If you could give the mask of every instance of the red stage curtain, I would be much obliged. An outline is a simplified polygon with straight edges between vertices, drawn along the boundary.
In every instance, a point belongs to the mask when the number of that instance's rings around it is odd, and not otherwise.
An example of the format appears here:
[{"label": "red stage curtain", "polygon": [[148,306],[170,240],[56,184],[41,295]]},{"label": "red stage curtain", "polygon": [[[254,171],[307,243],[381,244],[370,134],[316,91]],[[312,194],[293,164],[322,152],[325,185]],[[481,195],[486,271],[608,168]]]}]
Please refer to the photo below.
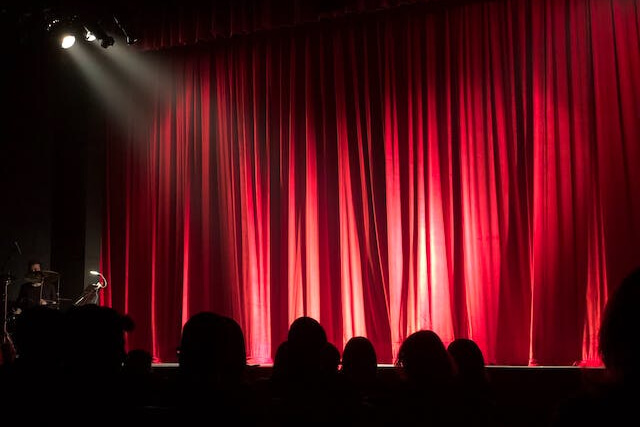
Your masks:
[{"label": "red stage curtain", "polygon": [[145,78],[149,92],[135,101],[150,119],[130,121],[127,135],[114,130],[107,149],[108,168],[102,262],[110,284],[104,295],[105,303],[130,314],[136,323],[128,346],[147,348],[161,361],[173,361],[183,322],[199,310],[212,310],[234,317],[244,328],[250,362],[268,362],[294,318],[305,314],[319,320],[340,350],[348,338],[361,334],[373,340],[381,362],[391,362],[402,339],[420,328],[434,329],[446,343],[459,336],[476,339],[490,364],[564,364],[597,359],[597,331],[607,293],[640,261],[640,3],[632,0],[516,0],[466,4],[438,11],[411,7],[220,40],[214,44],[147,53],[166,64]]}]

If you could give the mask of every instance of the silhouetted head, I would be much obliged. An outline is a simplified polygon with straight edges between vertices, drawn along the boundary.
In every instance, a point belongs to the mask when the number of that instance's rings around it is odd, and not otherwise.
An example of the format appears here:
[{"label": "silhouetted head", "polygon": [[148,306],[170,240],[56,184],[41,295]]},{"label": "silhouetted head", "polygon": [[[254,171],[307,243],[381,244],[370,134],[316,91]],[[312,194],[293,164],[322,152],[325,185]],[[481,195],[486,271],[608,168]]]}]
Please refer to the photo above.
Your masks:
[{"label": "silhouetted head", "polygon": [[114,309],[107,307],[91,304],[80,306],[75,306],[68,310],[65,317],[66,347],[65,368],[72,371],[92,372],[95,376],[102,374],[107,376],[121,371],[126,356],[125,343],[125,334],[131,324],[127,316],[122,315]]},{"label": "silhouetted head", "polygon": [[636,269],[624,279],[617,289],[611,294],[607,302],[599,333],[599,350],[603,361],[607,369],[618,378],[640,378],[640,269]]},{"label": "silhouetted head", "polygon": [[324,329],[317,320],[307,316],[303,316],[294,320],[290,326],[287,339],[290,345],[297,347],[312,347],[319,350],[327,341],[326,333]]},{"label": "silhouetted head", "polygon": [[283,341],[278,347],[275,354],[271,377],[277,381],[283,381],[288,379],[290,368],[289,354],[287,341]]},{"label": "silhouetted head", "polygon": [[451,342],[447,349],[455,362],[457,368],[457,372],[460,377],[469,378],[477,377],[480,378],[485,376],[485,363],[483,353],[475,341],[465,338],[458,338]]},{"label": "silhouetted head", "polygon": [[342,371],[351,380],[357,382],[363,382],[372,381],[377,376],[377,356],[373,345],[367,337],[360,336],[350,338],[344,348],[342,360]]},{"label": "silhouetted head", "polygon": [[292,375],[300,375],[304,373],[316,374],[322,369],[322,353],[327,342],[326,332],[317,320],[310,317],[303,316],[296,319],[292,323],[289,329],[287,340],[288,344],[289,365],[292,371]]},{"label": "silhouetted head", "polygon": [[400,347],[397,360],[397,364],[402,367],[408,379],[415,384],[430,385],[438,385],[446,383],[453,377],[454,370],[452,360],[444,345],[439,337],[434,331],[428,330],[421,330],[414,333],[407,337]]},{"label": "silhouetted head", "polygon": [[184,325],[180,344],[179,361],[180,368],[187,380],[199,383],[206,383],[220,386],[238,384],[243,380],[246,367],[246,352],[243,332],[239,324],[233,319],[210,312],[201,312],[192,316]]},{"label": "silhouetted head", "polygon": [[338,349],[333,343],[327,342],[323,347],[321,355],[322,357],[321,367],[322,371],[329,375],[337,373],[340,365],[340,353]]},{"label": "silhouetted head", "polygon": [[42,270],[42,266],[40,261],[36,259],[32,259],[28,261],[27,266],[27,273],[36,272],[36,271],[40,271]]}]

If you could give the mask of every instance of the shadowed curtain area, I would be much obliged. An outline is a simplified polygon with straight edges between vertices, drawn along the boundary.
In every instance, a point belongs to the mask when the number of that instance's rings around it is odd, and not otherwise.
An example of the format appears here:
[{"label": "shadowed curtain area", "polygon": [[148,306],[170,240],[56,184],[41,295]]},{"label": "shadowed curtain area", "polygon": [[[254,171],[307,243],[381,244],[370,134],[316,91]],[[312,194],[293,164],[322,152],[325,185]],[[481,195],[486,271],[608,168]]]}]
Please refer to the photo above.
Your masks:
[{"label": "shadowed curtain area", "polygon": [[129,116],[125,132],[114,127],[108,142],[102,268],[109,281],[103,302],[130,314],[137,324],[128,346],[148,348],[159,361],[174,361],[182,324],[196,311],[212,310],[235,318],[244,329],[250,363],[269,363],[294,318],[305,315],[317,318],[340,350],[351,336],[365,335],[374,343],[380,363],[393,361],[402,340],[417,329],[434,329],[446,344],[461,336],[477,341],[489,364],[571,364],[581,361],[598,363],[595,339],[607,293],[640,261],[640,27],[640,2],[628,0],[510,1],[459,3],[453,7],[427,8],[414,5],[219,39],[210,43],[145,52],[162,65],[146,77],[143,96],[138,86],[129,92],[142,113]]}]

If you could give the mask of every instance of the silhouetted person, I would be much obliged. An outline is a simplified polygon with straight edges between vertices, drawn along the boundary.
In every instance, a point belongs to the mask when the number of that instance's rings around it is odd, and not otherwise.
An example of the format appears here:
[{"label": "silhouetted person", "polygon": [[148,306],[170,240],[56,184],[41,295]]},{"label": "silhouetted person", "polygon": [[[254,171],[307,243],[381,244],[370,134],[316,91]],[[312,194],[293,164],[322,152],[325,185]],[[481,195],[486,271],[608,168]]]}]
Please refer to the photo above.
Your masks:
[{"label": "silhouetted person", "polygon": [[[85,424],[87,419],[96,419],[91,422],[107,425],[114,422],[121,422],[126,415],[128,407],[127,395],[123,390],[122,370],[126,355],[125,344],[125,334],[132,325],[131,320],[114,309],[90,304],[72,307],[65,313],[63,325],[65,338],[62,365],[66,395],[64,404],[60,412],[74,415],[66,423]],[[97,417],[97,408],[110,408],[100,413]]]},{"label": "silhouetted person", "polygon": [[289,360],[288,341],[283,341],[277,348],[274,360],[271,376],[271,383],[281,384],[289,380],[289,368],[290,364]]},{"label": "silhouetted person", "polygon": [[356,336],[348,340],[343,351],[341,373],[350,392],[354,393],[357,400],[357,415],[360,423],[369,425],[373,423],[377,424],[381,423],[381,416],[383,412],[389,410],[387,403],[389,398],[378,378],[377,354],[373,345],[369,339],[363,336]]},{"label": "silhouetted person", "polygon": [[18,296],[15,303],[15,312],[17,316],[25,309],[37,306],[57,303],[56,285],[49,280],[50,274],[43,271],[40,261],[36,260],[30,260],[27,266],[27,270],[25,274],[25,282],[21,284]]},{"label": "silhouetted person", "polygon": [[3,367],[0,376],[0,400],[4,409],[3,413],[5,422],[9,422],[7,416],[14,416],[15,424],[32,425],[43,425],[50,422],[52,415],[58,411],[61,379],[60,375],[62,342],[61,335],[62,313],[46,306],[34,306],[24,310],[17,320],[14,339],[17,356],[13,364]]},{"label": "silhouetted person", "polygon": [[322,351],[321,370],[323,374],[329,376],[333,376],[337,375],[340,367],[341,356],[339,350],[333,343],[327,342],[324,346]]},{"label": "silhouetted person", "polygon": [[148,413],[152,411],[157,412],[155,408],[165,407],[167,404],[164,394],[168,385],[163,382],[155,373],[153,367],[153,357],[149,351],[142,349],[132,349],[127,354],[123,366],[123,381],[126,394],[127,392],[129,405],[135,408],[139,414]]},{"label": "silhouetted person", "polygon": [[640,425],[640,413],[638,407],[640,394],[640,269],[636,269],[624,279],[617,289],[611,294],[606,304],[599,332],[599,351],[605,367],[605,378],[602,383],[590,384],[578,393],[559,405],[551,424],[555,426],[591,425],[595,426]]},{"label": "silhouetted person", "polygon": [[294,320],[290,326],[287,337],[290,368],[294,377],[298,380],[314,380],[320,375],[322,363],[322,353],[327,341],[326,332],[319,322],[311,317],[303,316]]},{"label": "silhouetted person", "polygon": [[270,376],[266,378],[260,378],[253,384],[261,400],[265,403],[262,409],[262,417],[266,425],[280,425],[286,411],[287,397],[291,379],[288,346],[288,341],[285,340],[278,345],[274,358]]},{"label": "silhouetted person", "polygon": [[152,356],[148,351],[141,349],[135,349],[129,351],[126,356],[123,368],[124,368],[124,373],[131,376],[146,376],[151,374],[153,369],[152,360],[153,360]]},{"label": "silhouetted person", "polygon": [[374,385],[377,378],[377,356],[373,345],[368,338],[361,336],[357,336],[348,340],[343,351],[342,362],[342,372],[349,382],[359,389],[365,390]]},{"label": "silhouetted person", "polygon": [[65,370],[68,374],[80,377],[83,373],[91,372],[94,378],[111,378],[115,375],[120,375],[126,358],[125,341],[125,333],[128,329],[129,321],[114,309],[95,305],[71,307],[67,312],[65,320],[66,344]]},{"label": "silhouetted person", "polygon": [[243,332],[239,324],[231,318],[211,312],[201,312],[192,316],[184,325],[180,342],[179,363],[178,415],[181,421],[201,421],[204,417],[216,424],[223,423],[237,425],[256,424],[258,420],[256,396],[246,380],[246,352]]},{"label": "silhouetted person", "polygon": [[339,386],[337,375],[336,352],[338,356],[337,360],[339,364],[339,352],[335,346],[328,342],[325,331],[318,321],[308,316],[303,316],[294,320],[290,326],[286,342],[279,346],[272,376],[273,388],[267,420],[268,424],[283,425],[322,425],[348,422],[351,402],[347,401],[344,388]]},{"label": "silhouetted person", "polygon": [[458,338],[451,342],[447,348],[456,365],[456,384],[457,388],[456,399],[461,411],[460,415],[466,419],[469,424],[485,426],[496,426],[498,422],[498,416],[495,398],[486,369],[483,353],[475,341],[465,338]]},{"label": "silhouetted person", "polygon": [[399,411],[396,418],[392,423],[397,422],[401,424],[441,426],[446,425],[458,425],[457,412],[453,402],[454,380],[454,364],[447,350],[439,337],[433,330],[420,330],[409,335],[401,345],[398,353],[397,364],[404,376],[404,386],[397,395],[395,401]]}]

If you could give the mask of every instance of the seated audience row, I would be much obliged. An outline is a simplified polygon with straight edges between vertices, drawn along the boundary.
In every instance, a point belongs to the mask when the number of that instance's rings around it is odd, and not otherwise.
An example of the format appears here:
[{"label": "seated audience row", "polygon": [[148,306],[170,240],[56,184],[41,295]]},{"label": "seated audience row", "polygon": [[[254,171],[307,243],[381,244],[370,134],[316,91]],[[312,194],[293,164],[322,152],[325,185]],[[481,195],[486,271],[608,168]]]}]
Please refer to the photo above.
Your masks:
[{"label": "seated audience row", "polygon": [[[192,316],[183,326],[178,357],[178,375],[174,380],[160,381],[153,373],[151,354],[141,348],[125,353],[125,334],[134,328],[133,320],[110,308],[89,304],[62,312],[42,306],[25,310],[15,328],[15,360],[6,357],[0,369],[1,400],[18,422],[34,425],[49,423],[53,414],[66,414],[65,424],[110,424],[124,420],[193,423],[209,420],[218,424],[267,425],[367,425],[494,426],[511,425],[502,419],[487,372],[482,351],[472,339],[460,338],[446,346],[433,330],[419,330],[409,335],[400,346],[396,364],[399,376],[396,382],[383,381],[379,376],[377,355],[371,342],[364,336],[353,337],[346,343],[342,355],[337,347],[328,341],[326,332],[318,320],[305,316],[295,319],[290,326],[286,340],[277,349],[271,376],[251,382],[248,377],[244,334],[239,324],[232,318],[211,312],[201,312]],[[600,350],[608,374],[606,383],[594,390],[586,390],[562,403],[554,414],[552,426],[583,424],[617,424],[638,416],[634,412],[640,357],[640,269],[625,279],[608,300],[599,336]]]}]

